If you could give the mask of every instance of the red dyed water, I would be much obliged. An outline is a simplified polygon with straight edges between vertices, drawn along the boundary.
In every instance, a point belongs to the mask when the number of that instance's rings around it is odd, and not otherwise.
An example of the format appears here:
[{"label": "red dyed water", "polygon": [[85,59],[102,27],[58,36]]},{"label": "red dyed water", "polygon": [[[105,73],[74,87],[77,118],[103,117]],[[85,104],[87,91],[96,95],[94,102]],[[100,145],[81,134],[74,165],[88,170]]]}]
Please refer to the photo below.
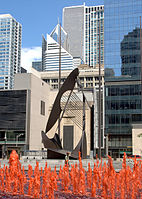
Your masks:
[{"label": "red dyed water", "polygon": [[9,167],[0,168],[0,198],[38,198],[46,199],[44,198],[53,199],[70,198],[74,199],[78,198],[90,198],[103,199],[101,198],[110,199],[115,199],[113,198],[122,199],[127,198],[131,199],[142,198],[142,162],[134,159],[134,166],[132,170],[126,164],[126,153],[123,159],[122,168],[119,173],[116,173],[114,169],[113,164],[111,157],[108,157],[108,164],[104,163],[103,167],[97,160],[97,164],[94,163],[94,167],[92,171],[89,162],[87,171],[83,168],[80,153],[79,154],[79,164],[72,165],[70,170],[68,164],[62,168],[60,167],[59,173],[56,172],[56,166],[53,172],[50,167],[48,168],[46,163],[44,169],[39,169],[39,163],[37,162],[34,170],[30,164],[26,175],[25,172],[24,167],[22,168],[16,151],[12,151],[9,161]]}]

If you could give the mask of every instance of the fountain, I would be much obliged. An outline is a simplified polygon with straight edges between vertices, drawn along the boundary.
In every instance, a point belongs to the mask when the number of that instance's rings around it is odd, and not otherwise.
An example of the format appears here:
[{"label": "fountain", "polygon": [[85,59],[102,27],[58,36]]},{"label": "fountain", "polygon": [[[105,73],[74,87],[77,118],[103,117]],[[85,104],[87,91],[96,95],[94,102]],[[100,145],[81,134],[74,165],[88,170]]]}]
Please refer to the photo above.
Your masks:
[{"label": "fountain", "polygon": [[0,167],[0,197],[5,198],[12,198],[14,195],[14,198],[40,198],[44,199],[47,198],[51,199],[70,198],[97,198],[112,199],[116,198],[118,199],[129,198],[133,199],[138,198],[142,198],[142,162],[134,159],[134,164],[133,169],[126,165],[126,153],[123,159],[122,168],[118,174],[114,169],[113,164],[111,157],[108,157],[108,164],[104,163],[104,165],[98,161],[94,166],[93,170],[92,170],[89,162],[88,167],[87,171],[83,168],[81,159],[81,155],[79,152],[79,164],[71,165],[65,164],[62,169],[60,165],[60,169],[58,173],[56,171],[56,166],[53,172],[50,167],[48,168],[46,163],[44,168],[39,168],[39,164],[37,161],[34,169],[30,164],[28,167],[28,171],[25,171],[24,167],[21,166],[16,150],[11,152],[9,162],[9,166]]}]

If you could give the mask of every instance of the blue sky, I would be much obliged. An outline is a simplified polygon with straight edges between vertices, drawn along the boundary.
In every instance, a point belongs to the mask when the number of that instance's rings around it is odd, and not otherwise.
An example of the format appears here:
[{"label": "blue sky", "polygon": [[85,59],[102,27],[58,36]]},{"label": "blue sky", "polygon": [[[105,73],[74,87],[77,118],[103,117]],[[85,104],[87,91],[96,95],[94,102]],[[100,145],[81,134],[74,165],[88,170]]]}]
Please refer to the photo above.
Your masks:
[{"label": "blue sky", "polygon": [[[28,50],[32,49],[32,50],[36,49],[36,52],[40,52],[41,45],[42,41],[42,34],[46,35],[46,33],[50,33],[56,25],[58,21],[58,16],[61,23],[62,19],[62,10],[64,7],[78,5],[82,5],[85,1],[85,5],[89,6],[94,5],[98,5],[103,4],[104,0],[2,0],[0,4],[0,14],[11,14],[16,20],[22,24],[22,50],[25,50],[25,54],[24,57],[29,57],[25,55],[29,52]],[[37,59],[41,57],[37,56]]]}]

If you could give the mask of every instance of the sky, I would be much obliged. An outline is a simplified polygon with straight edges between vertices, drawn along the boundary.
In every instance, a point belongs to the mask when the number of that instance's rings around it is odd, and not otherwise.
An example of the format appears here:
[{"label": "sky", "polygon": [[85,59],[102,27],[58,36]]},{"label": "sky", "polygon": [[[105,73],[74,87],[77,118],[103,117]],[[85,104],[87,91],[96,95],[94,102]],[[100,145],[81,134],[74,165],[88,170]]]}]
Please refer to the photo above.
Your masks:
[{"label": "sky", "polygon": [[21,65],[25,68],[29,70],[29,69],[31,65],[32,61],[41,59],[41,53],[42,35],[46,36],[47,32],[49,35],[51,32],[57,24],[59,19],[60,23],[62,23],[62,11],[64,7],[79,5],[83,5],[84,2],[86,6],[99,5],[103,5],[104,0],[5,0],[0,2],[0,14],[11,14],[22,26],[22,56]]}]

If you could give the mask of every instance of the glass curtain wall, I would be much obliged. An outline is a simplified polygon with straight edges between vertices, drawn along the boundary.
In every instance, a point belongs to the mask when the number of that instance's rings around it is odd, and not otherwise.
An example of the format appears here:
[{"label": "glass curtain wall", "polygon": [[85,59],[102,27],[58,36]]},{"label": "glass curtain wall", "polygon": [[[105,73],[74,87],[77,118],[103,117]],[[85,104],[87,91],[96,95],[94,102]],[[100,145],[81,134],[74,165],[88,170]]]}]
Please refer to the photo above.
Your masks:
[{"label": "glass curtain wall", "polygon": [[[109,138],[109,151],[111,151],[111,156],[117,153],[117,157],[122,155],[124,151],[131,151],[132,139],[131,132],[132,134],[132,123],[142,121],[141,107],[141,103],[142,99],[141,94],[142,87],[141,86],[141,60],[140,37],[141,33],[140,28],[140,16],[142,16],[142,0],[104,0],[104,13],[105,17],[104,28],[105,36],[104,34],[105,48],[104,54],[105,68],[105,116],[106,120],[105,131]],[[127,138],[128,136],[128,141],[123,141]]]}]

